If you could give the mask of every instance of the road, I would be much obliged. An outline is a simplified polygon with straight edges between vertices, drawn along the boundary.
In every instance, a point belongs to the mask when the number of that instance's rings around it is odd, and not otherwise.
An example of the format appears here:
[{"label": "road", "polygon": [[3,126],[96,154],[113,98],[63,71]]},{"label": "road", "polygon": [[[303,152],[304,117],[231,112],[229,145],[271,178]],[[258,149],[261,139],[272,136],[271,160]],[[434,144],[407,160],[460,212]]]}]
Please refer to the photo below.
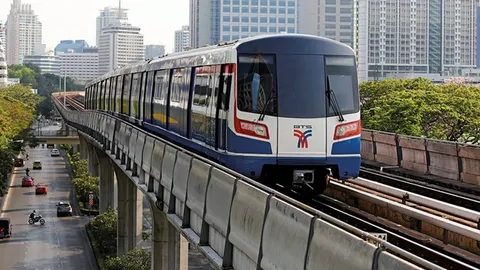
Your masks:
[{"label": "road", "polygon": [[[55,204],[59,201],[72,201],[72,185],[63,157],[51,157],[49,148],[26,149],[30,154],[30,160],[26,161],[26,167],[20,168],[16,168],[12,176],[9,191],[3,206],[2,217],[9,217],[13,226],[12,238],[0,240],[0,255],[1,269],[97,269],[94,257],[87,237],[84,230],[84,226],[88,221],[88,217],[81,217],[77,216],[57,218]],[[36,183],[45,182],[48,186],[48,195],[35,195],[35,187],[21,187],[21,180],[24,175],[27,166],[30,170],[30,175],[34,177]],[[29,225],[27,221],[29,215],[34,208],[46,221],[45,225]],[[33,160],[41,160],[43,164],[42,170],[32,170]]]}]

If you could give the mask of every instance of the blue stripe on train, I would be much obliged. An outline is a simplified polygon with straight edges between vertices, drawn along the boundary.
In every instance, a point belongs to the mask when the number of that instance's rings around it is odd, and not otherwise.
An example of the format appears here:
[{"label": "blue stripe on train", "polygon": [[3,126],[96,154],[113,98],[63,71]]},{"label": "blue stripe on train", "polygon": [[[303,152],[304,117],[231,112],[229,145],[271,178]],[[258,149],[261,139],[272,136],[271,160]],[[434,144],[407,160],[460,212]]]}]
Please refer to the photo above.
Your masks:
[{"label": "blue stripe on train", "polygon": [[361,137],[357,137],[355,138],[354,138],[338,142],[334,142],[332,146],[332,155],[347,155],[360,154]]}]

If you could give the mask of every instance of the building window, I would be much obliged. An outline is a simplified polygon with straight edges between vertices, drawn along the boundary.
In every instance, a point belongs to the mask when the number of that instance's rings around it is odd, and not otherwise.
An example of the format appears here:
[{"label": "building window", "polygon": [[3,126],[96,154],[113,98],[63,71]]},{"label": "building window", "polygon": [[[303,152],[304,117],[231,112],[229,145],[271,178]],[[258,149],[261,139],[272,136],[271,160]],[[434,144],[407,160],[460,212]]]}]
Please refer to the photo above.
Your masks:
[{"label": "building window", "polygon": [[276,18],[274,17],[270,17],[269,19],[269,23],[276,23]]},{"label": "building window", "polygon": [[230,5],[231,1],[229,0],[224,0],[223,3],[225,5]]},{"label": "building window", "polygon": [[289,8],[288,10],[288,14],[295,14],[295,9],[293,8]]},{"label": "building window", "polygon": [[264,14],[268,13],[268,9],[266,8],[261,8],[260,11],[260,13]]},{"label": "building window", "polygon": [[258,0],[251,0],[251,5],[258,5]]},{"label": "building window", "polygon": [[288,18],[287,20],[289,24],[294,24],[295,23],[295,19],[293,18]]},{"label": "building window", "polygon": [[295,31],[294,32],[294,27],[288,27],[288,31],[286,32],[290,33],[294,33]]},{"label": "building window", "polygon": [[331,4],[335,5],[336,4],[336,0],[326,0],[326,4]]},{"label": "building window", "polygon": [[281,32],[285,32],[286,30],[286,28],[284,27],[279,27],[279,30],[277,31]]},{"label": "building window", "polygon": [[258,23],[258,17],[251,17],[251,22],[254,23]]},{"label": "building window", "polygon": [[340,22],[351,22],[351,18],[349,17],[340,17]]},{"label": "building window", "polygon": [[233,37],[232,35],[232,40],[238,40],[239,38],[239,36],[238,35],[234,35]]},{"label": "building window", "polygon": [[230,12],[230,7],[228,6],[224,6],[223,8],[223,12]]},{"label": "building window", "polygon": [[230,30],[230,26],[224,25],[223,28],[224,33],[225,32],[229,32]]},{"label": "building window", "polygon": [[239,5],[240,3],[240,1],[238,0],[233,0],[233,5]]},{"label": "building window", "polygon": [[325,29],[336,29],[336,25],[334,24],[325,24]]},{"label": "building window", "polygon": [[230,16],[223,16],[223,22],[230,22]]},{"label": "building window", "polygon": [[277,1],[275,0],[270,0],[270,6],[276,6],[277,5]]},{"label": "building window", "polygon": [[295,7],[295,2],[293,1],[288,1],[288,6],[291,7]]},{"label": "building window", "polygon": [[249,8],[247,7],[242,7],[242,13],[248,13],[249,12]]},{"label": "building window", "polygon": [[284,8],[279,8],[278,11],[279,14],[286,14],[286,9]]},{"label": "building window", "polygon": [[265,26],[261,26],[260,28],[260,32],[265,33],[267,33],[267,27]]},{"label": "building window", "polygon": [[325,16],[325,21],[328,22],[336,22],[336,16]]},{"label": "building window", "polygon": [[237,32],[238,34],[239,30],[239,26],[232,26],[232,32]]},{"label": "building window", "polygon": [[251,9],[251,13],[258,13],[258,8],[256,7],[252,7]]},{"label": "building window", "polygon": [[254,33],[258,32],[258,27],[254,26],[251,27],[251,32],[255,32]]},{"label": "building window", "polygon": [[249,22],[249,17],[242,17],[242,22],[247,23]]},{"label": "building window", "polygon": [[281,23],[285,23],[286,22],[286,18],[282,17],[278,19],[278,22]]},{"label": "building window", "polygon": [[352,9],[350,8],[341,8],[340,11],[340,13],[347,14],[352,13]]},{"label": "building window", "polygon": [[269,32],[272,33],[276,33],[277,32],[276,27],[269,27]]},{"label": "building window", "polygon": [[325,7],[325,13],[336,13],[336,7]]},{"label": "building window", "polygon": [[325,31],[325,35],[328,36],[336,36],[336,32],[334,31]]},{"label": "building window", "polygon": [[267,17],[260,17],[260,23],[267,23]]},{"label": "building window", "polygon": [[240,12],[240,8],[238,7],[233,7],[232,9],[232,13],[239,13]]},{"label": "building window", "polygon": [[242,26],[242,32],[248,32],[249,31],[249,27],[247,26]]},{"label": "building window", "polygon": [[266,0],[261,0],[260,5],[263,6],[268,6],[268,1]]},{"label": "building window", "polygon": [[232,22],[239,22],[239,17],[237,16],[233,16],[232,18]]}]

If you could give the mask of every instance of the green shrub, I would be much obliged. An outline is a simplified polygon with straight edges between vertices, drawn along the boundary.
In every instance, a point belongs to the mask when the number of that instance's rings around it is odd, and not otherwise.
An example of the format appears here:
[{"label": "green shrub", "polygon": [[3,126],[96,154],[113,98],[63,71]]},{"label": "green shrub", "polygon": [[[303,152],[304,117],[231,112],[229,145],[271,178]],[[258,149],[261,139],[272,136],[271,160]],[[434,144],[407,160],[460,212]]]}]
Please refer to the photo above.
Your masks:
[{"label": "green shrub", "polygon": [[151,269],[151,253],[145,250],[136,248],[131,250],[126,254],[120,257],[108,258],[105,262],[105,269],[108,270],[147,270]]}]

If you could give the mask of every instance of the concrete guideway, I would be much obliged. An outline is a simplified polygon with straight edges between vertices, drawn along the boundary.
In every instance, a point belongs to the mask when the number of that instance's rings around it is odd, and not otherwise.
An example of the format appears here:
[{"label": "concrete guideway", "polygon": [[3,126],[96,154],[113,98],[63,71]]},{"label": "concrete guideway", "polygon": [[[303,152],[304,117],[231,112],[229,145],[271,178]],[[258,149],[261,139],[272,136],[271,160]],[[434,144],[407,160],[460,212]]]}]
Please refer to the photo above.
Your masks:
[{"label": "concrete guideway", "polygon": [[103,113],[88,111],[83,112],[67,110],[56,100],[56,105],[66,122],[78,130],[80,137],[81,153],[89,157],[90,170],[100,175],[100,203],[103,199],[109,204],[114,204],[109,191],[113,183],[111,171],[115,171],[118,183],[119,226],[117,232],[119,239],[119,253],[134,247],[138,231],[139,205],[137,188],[147,195],[152,205],[153,219],[153,269],[185,269],[185,238],[199,249],[215,268],[230,267],[237,269],[250,269],[258,267],[265,269],[372,269],[374,265],[380,269],[390,269],[401,267],[408,269],[443,269],[437,265],[399,248],[368,233],[336,219],[255,182],[143,131],[121,120]]},{"label": "concrete guideway", "polygon": [[[88,221],[88,217],[56,217],[56,202],[61,201],[72,201],[72,184],[63,157],[50,157],[50,149],[35,148],[27,150],[31,156],[24,167],[16,167],[12,176],[9,190],[3,208],[2,217],[10,217],[12,226],[12,238],[0,240],[0,260],[2,264],[1,269],[97,269],[96,263],[84,227]],[[21,187],[21,181],[27,167],[31,170],[29,174],[35,178],[35,183],[44,182],[48,185],[48,195],[35,195],[35,187]],[[34,208],[46,221],[44,226],[38,224],[28,225],[28,217]],[[32,170],[32,164],[34,160],[41,160],[43,165],[42,170]]]}]

